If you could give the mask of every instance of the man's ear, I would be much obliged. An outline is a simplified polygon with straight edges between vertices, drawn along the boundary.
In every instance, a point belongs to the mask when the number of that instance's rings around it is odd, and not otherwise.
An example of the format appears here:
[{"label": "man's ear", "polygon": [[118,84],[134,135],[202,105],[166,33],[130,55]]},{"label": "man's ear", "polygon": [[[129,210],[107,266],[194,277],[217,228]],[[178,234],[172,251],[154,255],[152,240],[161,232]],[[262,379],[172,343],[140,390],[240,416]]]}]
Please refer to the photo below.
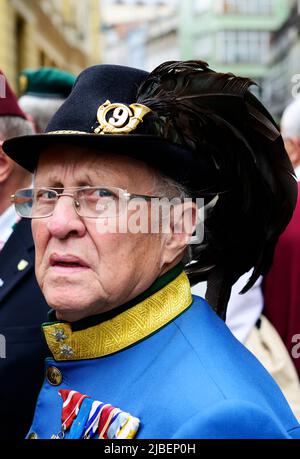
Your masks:
[{"label": "man's ear", "polygon": [[13,163],[7,155],[3,152],[2,147],[2,142],[0,142],[0,183],[2,183],[7,180],[7,179],[10,175],[13,168]]},{"label": "man's ear", "polygon": [[196,204],[190,200],[186,202],[176,205],[172,210],[168,227],[165,225],[163,230],[166,234],[164,243],[163,264],[170,264],[181,257],[189,243],[196,228],[197,222],[197,217],[198,213]]}]

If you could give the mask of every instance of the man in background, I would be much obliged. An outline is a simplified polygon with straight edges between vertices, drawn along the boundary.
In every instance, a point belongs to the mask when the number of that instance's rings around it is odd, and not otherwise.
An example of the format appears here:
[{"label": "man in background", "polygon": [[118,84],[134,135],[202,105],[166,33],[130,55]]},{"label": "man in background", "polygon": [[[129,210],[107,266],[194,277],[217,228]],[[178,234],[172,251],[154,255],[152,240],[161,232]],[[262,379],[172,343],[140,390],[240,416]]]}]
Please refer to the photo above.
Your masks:
[{"label": "man in background", "polygon": [[294,167],[298,182],[300,181],[300,98],[296,98],[294,101],[287,106],[283,113],[281,123],[281,130],[287,152]]},{"label": "man in background", "polygon": [[31,225],[25,220],[19,220],[10,201],[10,197],[18,187],[31,186],[33,176],[21,167],[16,165],[2,150],[2,144],[7,138],[34,133],[33,126],[19,106],[16,98],[6,80],[5,97],[0,99],[0,332],[5,341],[5,347],[1,355],[0,363],[1,421],[0,438],[23,438],[29,423],[39,389],[42,383],[43,361],[46,354],[44,343],[41,333],[41,323],[47,319],[48,307],[37,284],[34,272],[34,248],[31,232]]},{"label": "man in background", "polygon": [[48,67],[44,67],[36,70],[27,69],[22,71],[19,78],[19,83],[21,94],[19,101],[21,108],[32,117],[36,127],[36,132],[40,133],[44,132],[50,119],[68,96],[75,81],[75,77],[68,72],[59,69]]},{"label": "man in background", "polygon": [[[276,248],[272,267],[265,279],[264,284],[265,310],[266,315],[276,328],[290,353],[300,378],[300,202],[298,197],[297,205],[292,219],[284,232],[280,237]],[[282,136],[285,142],[285,146],[295,170],[298,182],[298,191],[300,188],[300,98],[296,98],[285,110],[282,117],[281,126]]]}]

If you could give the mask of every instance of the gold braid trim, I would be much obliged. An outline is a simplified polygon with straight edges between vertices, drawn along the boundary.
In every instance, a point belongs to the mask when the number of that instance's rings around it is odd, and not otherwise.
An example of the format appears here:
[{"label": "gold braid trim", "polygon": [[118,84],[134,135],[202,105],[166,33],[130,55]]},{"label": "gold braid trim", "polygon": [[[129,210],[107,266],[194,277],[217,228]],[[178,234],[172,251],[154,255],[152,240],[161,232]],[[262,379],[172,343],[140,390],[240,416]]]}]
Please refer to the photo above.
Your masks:
[{"label": "gold braid trim", "polygon": [[97,358],[109,355],[124,349],[140,341],[158,330],[173,320],[191,305],[192,299],[190,285],[186,274],[183,272],[172,281],[157,292],[131,308],[123,312],[109,320],[83,330],[73,332],[70,323],[56,323],[43,326],[45,337],[50,350],[57,361],[65,361]]},{"label": "gold braid trim", "polygon": [[69,135],[74,134],[79,135],[77,134],[83,135],[81,134],[89,135],[89,133],[83,131],[67,130],[60,130],[56,131],[50,131],[45,134],[48,135]]}]

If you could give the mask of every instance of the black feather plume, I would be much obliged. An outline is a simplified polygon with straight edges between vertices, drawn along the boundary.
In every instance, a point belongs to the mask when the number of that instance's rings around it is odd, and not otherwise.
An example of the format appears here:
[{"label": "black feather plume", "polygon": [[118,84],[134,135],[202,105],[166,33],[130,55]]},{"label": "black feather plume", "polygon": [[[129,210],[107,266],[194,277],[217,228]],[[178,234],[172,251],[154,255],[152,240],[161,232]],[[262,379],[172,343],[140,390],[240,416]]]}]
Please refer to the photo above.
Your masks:
[{"label": "black feather plume", "polygon": [[[248,88],[255,82],[248,78],[237,77],[230,73],[217,73],[210,69],[207,63],[200,61],[191,61],[179,62],[165,62],[155,69],[139,88],[137,102],[143,104],[152,109],[151,128],[153,133],[181,145],[194,152],[195,157],[205,158],[213,164],[218,175],[211,178],[211,191],[220,196],[214,209],[205,221],[206,235],[203,244],[191,246],[193,262],[186,267],[192,284],[207,279],[208,284],[206,297],[217,313],[224,318],[232,286],[241,275],[254,267],[253,274],[242,292],[248,291],[260,275],[266,273],[271,263],[275,245],[279,236],[291,218],[297,197],[297,189],[292,167],[284,148],[283,142],[276,124],[268,112]],[[199,170],[199,180],[198,189],[191,190],[192,195],[198,197],[205,196],[202,185],[201,170]]]}]

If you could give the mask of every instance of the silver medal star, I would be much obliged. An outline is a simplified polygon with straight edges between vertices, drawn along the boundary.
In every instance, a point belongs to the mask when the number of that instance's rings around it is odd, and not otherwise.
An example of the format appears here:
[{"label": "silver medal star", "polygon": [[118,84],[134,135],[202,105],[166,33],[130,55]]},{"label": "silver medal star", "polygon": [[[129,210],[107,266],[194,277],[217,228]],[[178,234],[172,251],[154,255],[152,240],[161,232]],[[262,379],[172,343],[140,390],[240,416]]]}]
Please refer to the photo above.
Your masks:
[{"label": "silver medal star", "polygon": [[65,329],[59,328],[55,328],[55,330],[52,334],[52,336],[54,336],[57,342],[60,342],[65,340],[66,338],[67,340],[67,335],[65,335],[64,330]]},{"label": "silver medal star", "polygon": [[74,350],[68,345],[65,344],[60,347],[60,354],[65,357],[70,357],[74,355]]}]

